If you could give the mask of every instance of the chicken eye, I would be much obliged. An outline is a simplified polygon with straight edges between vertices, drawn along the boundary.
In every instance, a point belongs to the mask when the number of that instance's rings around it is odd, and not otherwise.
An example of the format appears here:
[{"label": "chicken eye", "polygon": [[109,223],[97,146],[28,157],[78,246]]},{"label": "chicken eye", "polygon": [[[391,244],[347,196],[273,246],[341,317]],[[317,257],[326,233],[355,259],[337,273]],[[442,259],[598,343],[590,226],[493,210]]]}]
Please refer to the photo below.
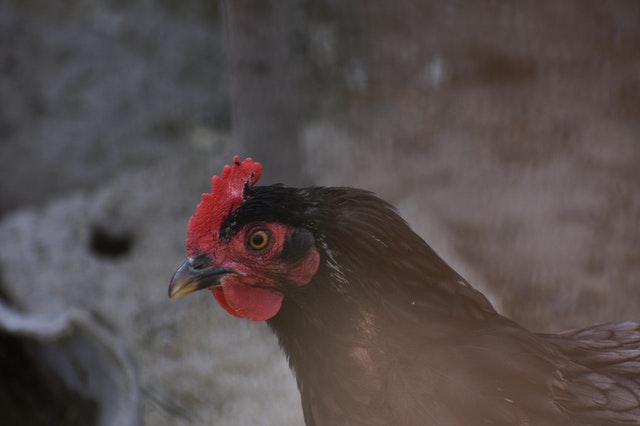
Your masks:
[{"label": "chicken eye", "polygon": [[256,251],[260,251],[265,249],[269,245],[270,239],[270,234],[268,230],[264,229],[256,229],[251,232],[247,240],[247,245],[251,250]]}]

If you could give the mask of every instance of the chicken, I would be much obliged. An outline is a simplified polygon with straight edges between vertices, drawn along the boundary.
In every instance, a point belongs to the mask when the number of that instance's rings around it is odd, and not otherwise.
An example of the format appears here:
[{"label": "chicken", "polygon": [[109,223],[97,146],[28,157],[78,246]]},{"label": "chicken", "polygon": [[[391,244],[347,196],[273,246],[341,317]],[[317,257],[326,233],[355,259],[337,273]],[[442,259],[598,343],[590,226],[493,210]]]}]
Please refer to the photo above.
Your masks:
[{"label": "chicken", "polygon": [[350,188],[291,188],[280,185],[255,186],[262,172],[260,163],[235,157],[233,166],[226,166],[221,177],[213,177],[211,194],[205,194],[188,224],[187,261],[174,273],[168,293],[173,299],[201,289],[211,289],[216,300],[232,316],[268,322],[295,373],[307,426],[462,425],[640,425],[640,325],[631,322],[606,324],[553,335],[533,333],[496,312],[491,303],[442,260],[388,204],[368,192]]}]

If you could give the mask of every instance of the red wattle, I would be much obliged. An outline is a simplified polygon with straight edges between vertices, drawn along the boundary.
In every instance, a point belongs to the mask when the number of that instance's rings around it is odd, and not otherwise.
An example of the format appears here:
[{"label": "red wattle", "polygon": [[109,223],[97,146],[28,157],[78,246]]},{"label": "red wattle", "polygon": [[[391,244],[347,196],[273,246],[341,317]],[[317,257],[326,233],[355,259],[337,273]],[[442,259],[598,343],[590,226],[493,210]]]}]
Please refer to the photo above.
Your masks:
[{"label": "red wattle", "polygon": [[222,286],[212,288],[212,293],[222,308],[232,315],[237,317],[249,319],[255,321],[262,321],[270,319],[277,314],[281,307],[284,296],[280,293],[275,292],[260,288],[252,287],[231,281],[223,283]]}]

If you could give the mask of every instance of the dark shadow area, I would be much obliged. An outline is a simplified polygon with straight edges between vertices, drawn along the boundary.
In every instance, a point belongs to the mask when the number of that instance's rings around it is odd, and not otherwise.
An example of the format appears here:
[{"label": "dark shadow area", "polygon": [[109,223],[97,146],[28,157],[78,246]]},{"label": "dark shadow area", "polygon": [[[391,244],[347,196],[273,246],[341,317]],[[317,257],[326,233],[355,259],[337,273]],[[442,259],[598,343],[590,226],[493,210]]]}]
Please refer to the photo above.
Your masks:
[{"label": "dark shadow area", "polygon": [[[99,409],[97,401],[85,398],[68,387],[58,375],[43,366],[34,354],[38,351],[39,344],[33,341],[0,331],[0,400],[0,424],[7,426],[36,426],[43,425],[78,426],[88,426],[97,424]],[[5,303],[9,301],[0,276],[0,300]]]},{"label": "dark shadow area", "polygon": [[49,370],[44,369],[30,352],[37,349],[36,345],[23,339],[4,333],[0,331],[0,382],[4,385],[0,386],[0,424],[7,426],[20,426],[59,425],[63,426],[84,425],[97,425],[98,411],[98,403],[94,400],[87,399],[68,388],[56,374]]},{"label": "dark shadow area", "polygon": [[130,251],[133,245],[133,236],[128,232],[114,232],[98,225],[92,228],[90,238],[90,248],[93,253],[100,257],[114,259],[126,256]]}]

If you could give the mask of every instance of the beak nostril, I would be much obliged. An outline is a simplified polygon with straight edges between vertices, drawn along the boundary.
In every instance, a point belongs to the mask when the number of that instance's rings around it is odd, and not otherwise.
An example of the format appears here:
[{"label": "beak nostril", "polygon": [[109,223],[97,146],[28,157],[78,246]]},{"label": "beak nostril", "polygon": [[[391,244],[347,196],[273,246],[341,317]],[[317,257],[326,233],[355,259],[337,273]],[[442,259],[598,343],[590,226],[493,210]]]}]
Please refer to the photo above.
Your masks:
[{"label": "beak nostril", "polygon": [[204,255],[200,255],[193,258],[189,258],[189,264],[192,269],[197,270],[203,269],[209,265],[209,259]]}]

